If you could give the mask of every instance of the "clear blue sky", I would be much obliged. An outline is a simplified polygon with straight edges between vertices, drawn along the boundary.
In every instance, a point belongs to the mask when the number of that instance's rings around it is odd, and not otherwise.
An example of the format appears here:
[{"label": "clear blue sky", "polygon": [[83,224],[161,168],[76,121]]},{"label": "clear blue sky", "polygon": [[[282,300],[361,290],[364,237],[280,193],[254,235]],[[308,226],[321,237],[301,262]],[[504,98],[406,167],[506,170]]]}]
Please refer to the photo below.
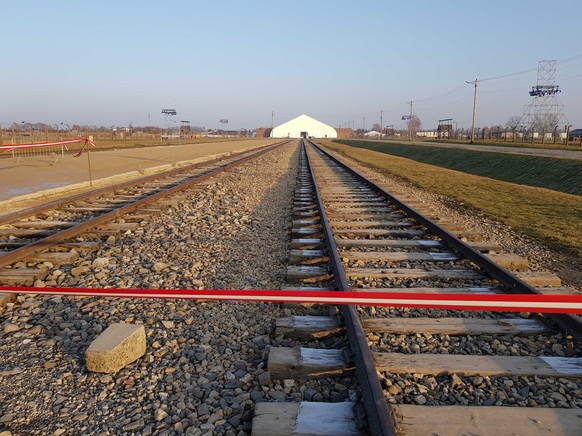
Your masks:
[{"label": "clear blue sky", "polygon": [[426,128],[435,128],[439,118],[454,118],[460,126],[468,127],[471,121],[473,88],[464,81],[502,76],[525,71],[530,72],[482,82],[479,87],[477,125],[504,124],[511,115],[521,115],[530,98],[528,92],[536,83],[538,60],[558,59],[556,81],[563,90],[559,97],[570,124],[582,128],[582,4],[579,0],[550,2],[517,0],[461,1],[321,1],[313,0],[275,1],[128,1],[23,0],[2,2],[0,18],[0,123],[33,122],[102,125],[141,126],[149,123],[163,126],[162,108],[176,108],[179,120],[190,120],[192,125],[218,128],[220,118],[228,118],[232,129],[270,126],[273,110],[276,125],[304,112],[336,127],[354,119],[356,128],[378,122],[380,110],[384,110],[384,125],[401,125],[400,117],[410,109],[404,102],[415,99],[414,110]]}]

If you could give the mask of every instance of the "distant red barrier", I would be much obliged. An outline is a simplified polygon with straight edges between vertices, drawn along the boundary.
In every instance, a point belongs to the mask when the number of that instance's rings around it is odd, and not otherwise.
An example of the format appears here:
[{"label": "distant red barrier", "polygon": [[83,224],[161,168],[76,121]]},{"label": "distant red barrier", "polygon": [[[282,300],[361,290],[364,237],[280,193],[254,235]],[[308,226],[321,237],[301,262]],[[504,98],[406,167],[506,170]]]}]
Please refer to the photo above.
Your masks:
[{"label": "distant red barrier", "polygon": [[[73,139],[49,142],[26,144],[0,145],[0,151],[10,151],[42,147],[63,145],[69,154],[75,157],[79,157],[83,152],[89,145],[95,147],[96,145],[87,137]],[[73,153],[66,145],[75,143],[79,143],[83,142],[84,144],[81,150],[77,153]]]},{"label": "distant red barrier", "polygon": [[576,314],[582,313],[582,295],[566,294],[562,295],[500,294],[438,294],[434,293],[424,294],[400,292],[381,292],[300,291],[266,290],[184,290],[68,288],[6,287],[0,287],[0,292],[17,293],[80,296],[136,298],[185,299],[204,300],[225,300],[304,303],[381,306],[438,309],[448,309],[509,312],[561,313]]}]

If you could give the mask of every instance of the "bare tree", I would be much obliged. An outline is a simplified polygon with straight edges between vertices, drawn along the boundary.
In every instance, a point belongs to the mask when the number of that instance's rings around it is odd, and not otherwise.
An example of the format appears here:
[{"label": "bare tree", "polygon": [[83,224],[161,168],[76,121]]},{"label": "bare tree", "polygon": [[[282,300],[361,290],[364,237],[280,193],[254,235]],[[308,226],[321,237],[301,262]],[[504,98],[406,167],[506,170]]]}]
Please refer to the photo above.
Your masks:
[{"label": "bare tree", "polygon": [[381,128],[380,124],[376,123],[374,123],[372,127],[372,130],[377,132],[381,132]]},{"label": "bare tree", "polygon": [[505,127],[509,130],[514,131],[519,128],[520,124],[521,126],[521,121],[522,117],[517,115],[515,116],[511,116],[507,121],[505,125]]},{"label": "bare tree", "polygon": [[421,121],[417,115],[413,113],[411,120],[409,120],[409,129],[411,125],[411,129],[414,134],[415,133],[421,130],[422,130],[422,125]]},{"label": "bare tree", "polygon": [[553,132],[557,128],[558,124],[558,115],[554,114],[535,114],[533,122],[533,127],[535,132],[542,132],[546,133],[549,132]]}]

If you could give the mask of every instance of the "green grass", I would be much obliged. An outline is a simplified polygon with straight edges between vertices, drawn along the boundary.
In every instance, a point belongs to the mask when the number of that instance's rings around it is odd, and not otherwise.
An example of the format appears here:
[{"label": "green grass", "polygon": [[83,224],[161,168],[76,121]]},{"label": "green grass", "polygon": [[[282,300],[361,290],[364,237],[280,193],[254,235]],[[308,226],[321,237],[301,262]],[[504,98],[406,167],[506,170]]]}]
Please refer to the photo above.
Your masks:
[{"label": "green grass", "polygon": [[541,188],[515,184],[465,173],[386,154],[359,147],[350,146],[329,141],[317,141],[345,156],[356,160],[369,167],[384,173],[404,179],[428,191],[452,198],[463,204],[470,209],[483,214],[497,221],[502,222],[548,246],[568,254],[582,258],[582,197]]},{"label": "green grass", "polygon": [[476,175],[519,184],[545,188],[569,194],[582,195],[582,161],[566,159],[500,153],[414,145],[408,144],[384,142],[354,141],[338,140],[337,142],[354,147],[367,149],[406,158],[425,163]]},{"label": "green grass", "polygon": [[[555,143],[557,144],[536,142],[532,143],[529,141],[525,142],[515,141],[493,141],[476,139],[473,145],[478,146],[490,146],[514,148],[521,148],[544,149],[559,150],[578,151],[582,154],[582,149],[578,140],[574,141],[570,141],[568,146],[561,143]],[[463,144],[468,145],[472,143],[467,140],[441,139],[425,139],[424,142],[431,142],[443,144]]]}]

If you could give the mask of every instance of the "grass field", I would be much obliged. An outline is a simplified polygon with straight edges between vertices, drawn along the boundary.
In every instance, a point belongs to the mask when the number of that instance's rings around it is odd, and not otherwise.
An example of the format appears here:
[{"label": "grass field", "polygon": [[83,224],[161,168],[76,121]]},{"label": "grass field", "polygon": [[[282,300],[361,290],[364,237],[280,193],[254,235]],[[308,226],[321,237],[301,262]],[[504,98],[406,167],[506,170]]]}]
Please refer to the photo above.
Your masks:
[{"label": "grass field", "polygon": [[484,152],[458,149],[385,142],[355,141],[347,141],[341,140],[337,142],[355,147],[364,148],[410,159],[420,162],[443,167],[472,174],[513,183],[545,188],[576,195],[582,195],[582,161],[544,157],[519,155],[515,154]]},{"label": "grass field", "polygon": [[[578,151],[582,150],[579,140],[570,141],[568,147],[561,143],[551,144],[553,143],[547,143],[543,144],[540,142],[530,143],[532,142],[508,141],[492,141],[475,139],[473,145],[480,146],[490,146],[514,148],[524,148],[560,150]],[[443,144],[471,144],[471,142],[466,140],[442,139],[427,139],[426,142],[431,142]]]},{"label": "grass field", "polygon": [[462,202],[469,208],[482,213],[495,220],[502,222],[550,247],[582,258],[582,197],[541,188],[522,185],[469,174],[379,152],[329,141],[317,141],[329,148],[347,157],[357,160],[366,166],[403,179],[431,192],[444,195]]}]

